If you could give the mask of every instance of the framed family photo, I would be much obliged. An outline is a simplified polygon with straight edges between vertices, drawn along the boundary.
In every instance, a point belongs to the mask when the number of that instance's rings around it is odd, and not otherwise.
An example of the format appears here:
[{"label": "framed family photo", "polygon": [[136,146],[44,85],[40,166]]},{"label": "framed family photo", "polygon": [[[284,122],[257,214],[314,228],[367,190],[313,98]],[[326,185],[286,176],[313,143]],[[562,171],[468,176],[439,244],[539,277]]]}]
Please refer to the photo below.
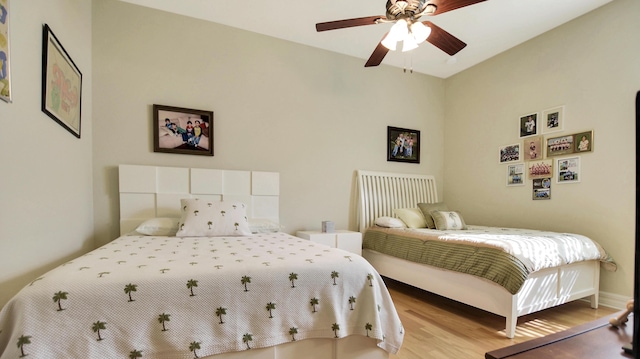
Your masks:
[{"label": "framed family photo", "polygon": [[541,159],[543,158],[543,152],[544,148],[542,144],[543,144],[543,140],[542,136],[534,136],[523,139],[523,156],[525,161],[529,161]]},{"label": "framed family photo", "polygon": [[578,156],[573,157],[561,158],[557,159],[557,166],[556,183],[575,183],[580,182],[580,157]]},{"label": "framed family photo", "polygon": [[532,200],[551,200],[551,178],[537,178],[532,181]]},{"label": "framed family photo", "polygon": [[9,31],[11,14],[9,6],[9,0],[0,0],[0,99],[6,102],[11,102],[11,81],[10,58],[10,36]]},{"label": "framed family photo", "polygon": [[546,133],[557,132],[562,130],[564,126],[564,106],[560,106],[549,109],[542,111],[542,133]]},{"label": "framed family photo", "polygon": [[392,161],[414,163],[420,163],[420,131],[410,129],[387,126],[387,161]]},{"label": "framed family photo", "polygon": [[561,135],[563,136],[551,137],[546,138],[546,154],[548,157],[551,156],[570,154],[574,152],[574,135]]},{"label": "framed family photo", "polygon": [[41,109],[45,113],[77,138],[81,138],[81,105],[82,83],[82,74],[60,42],[46,23],[43,28],[42,90]]},{"label": "framed family photo", "polygon": [[531,113],[524,115],[520,116],[519,121],[519,137],[521,138],[525,137],[534,136],[538,134],[538,113]]},{"label": "framed family photo", "polygon": [[535,161],[527,162],[527,173],[528,179],[547,178],[552,177],[553,173],[553,160],[539,160]]},{"label": "framed family photo", "polygon": [[574,151],[576,153],[587,152],[591,152],[593,148],[593,131],[588,131],[584,132],[573,134],[574,138],[574,142],[575,146]]},{"label": "framed family photo", "polygon": [[519,163],[517,164],[511,164],[507,166],[507,181],[506,186],[520,186],[524,185],[525,173],[525,167],[524,163]]},{"label": "framed family photo", "polygon": [[154,143],[154,152],[159,152],[181,154],[213,156],[213,111],[199,110],[153,104],[153,120],[152,124]]},{"label": "framed family photo", "polygon": [[521,144],[517,143],[509,145],[500,146],[498,150],[499,158],[499,163],[504,164],[502,163],[515,162],[521,162]]}]

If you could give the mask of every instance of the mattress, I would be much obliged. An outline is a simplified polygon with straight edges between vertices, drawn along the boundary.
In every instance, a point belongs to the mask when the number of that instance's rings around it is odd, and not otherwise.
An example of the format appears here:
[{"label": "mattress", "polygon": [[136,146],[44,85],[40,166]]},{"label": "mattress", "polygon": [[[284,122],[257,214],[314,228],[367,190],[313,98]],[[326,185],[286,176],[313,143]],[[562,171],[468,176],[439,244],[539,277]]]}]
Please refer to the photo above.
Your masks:
[{"label": "mattress", "polygon": [[270,346],[310,338],[340,338],[352,335],[359,335],[378,339],[378,347],[395,354],[401,345],[404,331],[388,291],[375,269],[361,257],[339,249],[331,248],[283,233],[270,233],[241,237],[199,237],[123,236],[85,255],[66,263],[36,279],[20,291],[0,312],[0,359],[11,359],[27,355],[34,358],[124,358],[128,357],[189,358]]},{"label": "mattress", "polygon": [[606,269],[615,270],[616,266],[614,261],[598,243],[587,237],[578,234],[549,232],[536,230],[477,226],[468,226],[468,230],[454,230],[440,231],[432,229],[393,229],[378,227],[372,227],[366,231],[363,240],[363,248],[372,250],[399,258],[440,268],[468,274],[487,279],[503,287],[513,295],[520,290],[530,272],[586,260],[600,260]]}]

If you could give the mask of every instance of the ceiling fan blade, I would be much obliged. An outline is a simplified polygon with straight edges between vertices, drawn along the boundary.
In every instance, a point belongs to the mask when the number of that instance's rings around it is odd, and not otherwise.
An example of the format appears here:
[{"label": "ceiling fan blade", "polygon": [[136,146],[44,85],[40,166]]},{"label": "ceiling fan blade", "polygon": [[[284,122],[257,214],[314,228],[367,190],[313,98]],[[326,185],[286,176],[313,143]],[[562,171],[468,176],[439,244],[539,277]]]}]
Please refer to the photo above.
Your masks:
[{"label": "ceiling fan blade", "polygon": [[457,9],[471,5],[482,2],[487,0],[431,0],[427,2],[436,6],[437,8],[435,12],[429,15],[436,15],[440,14]]},{"label": "ceiling fan blade", "polygon": [[468,45],[462,41],[436,25],[429,21],[424,21],[423,24],[431,28],[431,32],[429,37],[425,40],[437,47],[451,56],[454,55]]},{"label": "ceiling fan blade", "polygon": [[319,23],[316,24],[316,28],[317,32],[352,27],[376,24],[378,19],[384,18],[384,16],[368,16],[370,17],[365,17],[334,21]]},{"label": "ceiling fan blade", "polygon": [[[378,66],[383,60],[387,53],[388,53],[389,49],[383,45],[382,46],[382,42],[380,42],[375,49],[368,60],[367,61],[365,65],[365,67],[369,67]],[[388,32],[381,38],[383,39],[387,36]]]}]

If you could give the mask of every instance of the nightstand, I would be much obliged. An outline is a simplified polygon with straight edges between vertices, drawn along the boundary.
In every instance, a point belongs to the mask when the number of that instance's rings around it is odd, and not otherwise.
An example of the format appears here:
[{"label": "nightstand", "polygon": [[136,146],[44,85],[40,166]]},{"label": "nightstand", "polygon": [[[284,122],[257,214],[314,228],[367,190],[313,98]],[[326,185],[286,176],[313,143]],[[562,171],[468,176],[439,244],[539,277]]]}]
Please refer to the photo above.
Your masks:
[{"label": "nightstand", "polygon": [[323,244],[332,247],[349,251],[356,254],[361,255],[362,251],[362,234],[359,232],[344,230],[337,230],[331,233],[326,233],[318,231],[297,231],[296,236],[313,242]]}]

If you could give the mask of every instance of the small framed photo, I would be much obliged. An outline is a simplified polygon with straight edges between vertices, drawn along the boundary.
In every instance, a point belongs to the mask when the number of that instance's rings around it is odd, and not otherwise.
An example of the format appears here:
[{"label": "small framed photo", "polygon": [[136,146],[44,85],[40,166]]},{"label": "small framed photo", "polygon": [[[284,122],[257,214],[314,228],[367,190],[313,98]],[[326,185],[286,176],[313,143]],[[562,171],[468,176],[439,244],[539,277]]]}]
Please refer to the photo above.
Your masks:
[{"label": "small framed photo", "polygon": [[553,176],[553,160],[539,160],[535,161],[527,162],[527,175],[528,179],[549,178]]},{"label": "small framed photo", "polygon": [[575,145],[574,152],[578,153],[585,152],[591,152],[593,148],[593,131],[588,131],[574,134],[574,143]]},{"label": "small framed photo", "polygon": [[547,157],[561,155],[570,154],[574,152],[574,135],[563,135],[556,137],[550,137],[546,138],[546,153]]},{"label": "small framed photo", "polygon": [[420,163],[420,131],[416,130],[387,126],[387,161],[392,161],[414,163]]},{"label": "small framed photo", "polygon": [[69,55],[47,24],[43,25],[42,78],[41,110],[79,139],[81,136],[81,105],[82,83],[82,74]]},{"label": "small framed photo", "polygon": [[512,145],[501,146],[498,151],[499,155],[499,163],[517,162],[521,162],[521,150],[520,152],[521,144],[510,144]]},{"label": "small framed photo", "polygon": [[532,200],[547,200],[551,199],[551,178],[538,178],[533,180],[532,191]]},{"label": "small framed photo", "polygon": [[563,117],[564,110],[564,106],[560,106],[549,109],[542,111],[542,133],[546,133],[557,132],[563,130],[564,124],[564,115]]},{"label": "small framed photo", "polygon": [[519,117],[519,137],[521,138],[525,137],[534,136],[538,134],[538,113],[531,113]]},{"label": "small framed photo", "polygon": [[557,170],[556,179],[556,183],[575,183],[580,182],[580,157],[576,156],[574,157],[560,158],[556,160]]},{"label": "small framed photo", "polygon": [[154,152],[213,156],[213,111],[198,110],[153,104],[153,124]]},{"label": "small framed photo", "polygon": [[543,153],[544,149],[543,144],[543,136],[534,136],[523,139],[523,156],[525,161],[531,161],[538,160],[543,158]]},{"label": "small framed photo", "polygon": [[523,162],[518,164],[511,164],[507,166],[507,181],[506,186],[520,186],[524,185],[525,174],[524,170],[524,166]]}]

